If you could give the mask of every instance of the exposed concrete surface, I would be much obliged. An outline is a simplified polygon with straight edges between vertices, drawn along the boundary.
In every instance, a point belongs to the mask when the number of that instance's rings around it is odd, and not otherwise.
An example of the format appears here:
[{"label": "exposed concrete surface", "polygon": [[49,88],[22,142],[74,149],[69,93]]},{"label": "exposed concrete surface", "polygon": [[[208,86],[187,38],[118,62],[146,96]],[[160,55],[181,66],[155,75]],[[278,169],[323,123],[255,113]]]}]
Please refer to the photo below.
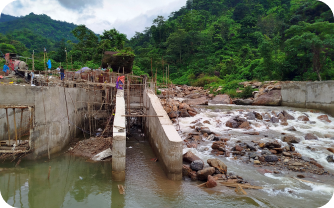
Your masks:
[{"label": "exposed concrete surface", "polygon": [[119,90],[118,88],[116,96],[116,107],[113,128],[113,137],[112,160],[112,174],[113,180],[118,181],[124,181],[125,179],[125,173],[126,151],[126,136],[125,121],[125,117],[122,117],[122,115],[125,115],[125,109],[124,90]]},{"label": "exposed concrete surface", "polygon": [[145,133],[148,137],[152,147],[154,151],[158,157],[160,162],[162,163],[166,173],[167,177],[172,180],[182,180],[182,140],[173,125],[168,116],[166,112],[163,108],[158,97],[154,94],[152,90],[146,89],[144,92],[144,104],[147,108],[147,115],[154,116],[164,116],[162,117],[145,117]]},{"label": "exposed concrete surface", "polygon": [[310,108],[322,110],[334,117],[334,81],[323,81],[321,82],[301,82],[287,83],[283,83],[281,92],[282,94],[282,105],[286,106],[306,108]]},{"label": "exposed concrete surface", "polygon": [[60,151],[68,144],[70,140],[74,138],[79,131],[77,131],[74,125],[81,127],[82,122],[84,117],[81,112],[88,107],[85,102],[95,100],[101,103],[102,96],[98,92],[96,97],[95,94],[86,92],[86,89],[76,88],[50,87],[10,86],[0,86],[1,95],[0,98],[0,105],[26,105],[33,106],[35,111],[34,115],[33,128],[32,134],[30,136],[33,153],[25,158],[34,159],[53,154]]}]

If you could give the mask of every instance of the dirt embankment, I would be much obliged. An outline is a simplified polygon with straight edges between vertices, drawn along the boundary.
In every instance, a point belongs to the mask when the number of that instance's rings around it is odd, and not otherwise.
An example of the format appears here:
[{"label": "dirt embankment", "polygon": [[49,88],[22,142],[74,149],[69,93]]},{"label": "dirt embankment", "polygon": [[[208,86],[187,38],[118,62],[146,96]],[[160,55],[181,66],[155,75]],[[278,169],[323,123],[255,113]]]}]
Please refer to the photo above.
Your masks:
[{"label": "dirt embankment", "polygon": [[76,156],[86,157],[87,158],[91,158],[97,154],[109,148],[112,149],[112,139],[111,137],[107,138],[100,138],[92,137],[92,138],[84,140],[78,141],[80,142],[75,143],[70,147],[68,152]]}]

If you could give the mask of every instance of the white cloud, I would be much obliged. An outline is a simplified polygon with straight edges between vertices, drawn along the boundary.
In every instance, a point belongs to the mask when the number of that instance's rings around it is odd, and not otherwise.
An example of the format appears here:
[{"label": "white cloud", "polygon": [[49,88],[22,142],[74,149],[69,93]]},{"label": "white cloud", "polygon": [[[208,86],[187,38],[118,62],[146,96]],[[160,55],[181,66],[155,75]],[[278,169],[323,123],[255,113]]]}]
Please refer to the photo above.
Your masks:
[{"label": "white cloud", "polygon": [[121,32],[127,34],[128,38],[131,38],[135,33],[135,31],[143,31],[147,27],[151,25],[153,19],[160,15],[167,17],[171,12],[176,11],[186,4],[186,0],[101,0],[50,0],[1,0],[0,7],[3,13],[15,16],[24,16],[32,12],[36,14],[45,14],[51,17],[52,19],[64,21],[76,24],[84,24],[96,33],[100,34],[105,30],[115,28]]}]

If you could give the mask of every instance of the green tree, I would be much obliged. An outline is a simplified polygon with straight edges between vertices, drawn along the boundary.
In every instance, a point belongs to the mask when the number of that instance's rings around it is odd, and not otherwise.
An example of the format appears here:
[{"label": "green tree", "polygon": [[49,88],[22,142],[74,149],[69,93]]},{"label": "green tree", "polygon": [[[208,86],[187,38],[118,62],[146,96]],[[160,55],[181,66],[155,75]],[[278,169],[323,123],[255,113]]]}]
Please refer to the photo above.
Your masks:
[{"label": "green tree", "polygon": [[291,50],[291,45],[298,49],[302,49],[307,51],[312,54],[312,65],[313,71],[317,73],[318,78],[321,82],[321,73],[325,64],[327,57],[333,56],[334,36],[334,23],[324,22],[318,22],[313,24],[302,22],[298,25],[295,25],[286,31],[286,36],[290,37],[285,43],[288,51]]}]

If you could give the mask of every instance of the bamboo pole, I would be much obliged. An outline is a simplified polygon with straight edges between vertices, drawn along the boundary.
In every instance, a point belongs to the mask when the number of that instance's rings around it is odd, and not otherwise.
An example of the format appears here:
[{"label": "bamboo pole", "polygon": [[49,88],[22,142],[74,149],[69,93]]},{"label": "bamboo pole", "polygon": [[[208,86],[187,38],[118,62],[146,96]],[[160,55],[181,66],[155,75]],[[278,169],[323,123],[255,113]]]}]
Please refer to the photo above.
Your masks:
[{"label": "bamboo pole", "polygon": [[8,133],[9,143],[10,145],[10,128],[8,116],[8,110],[6,107],[6,111],[7,125]]},{"label": "bamboo pole", "polygon": [[15,142],[17,145],[17,134],[16,121],[16,114],[15,116],[16,112],[15,114],[15,108],[13,108],[14,118],[14,124],[15,138]]}]

